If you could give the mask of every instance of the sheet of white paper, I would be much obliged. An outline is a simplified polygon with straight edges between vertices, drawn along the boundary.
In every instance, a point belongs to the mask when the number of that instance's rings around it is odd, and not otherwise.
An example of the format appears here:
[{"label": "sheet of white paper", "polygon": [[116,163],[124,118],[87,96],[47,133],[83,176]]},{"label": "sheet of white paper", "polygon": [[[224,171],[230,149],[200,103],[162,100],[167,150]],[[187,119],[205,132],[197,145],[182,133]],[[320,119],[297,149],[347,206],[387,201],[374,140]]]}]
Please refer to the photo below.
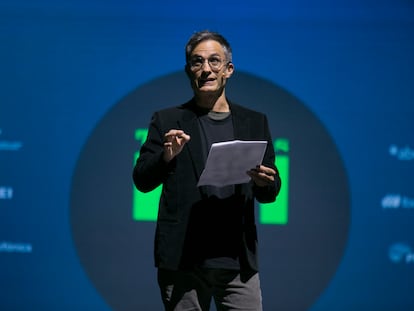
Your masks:
[{"label": "sheet of white paper", "polygon": [[209,152],[205,167],[199,179],[198,186],[209,185],[218,186],[222,186],[234,184],[240,184],[249,182],[250,178],[246,173],[249,170],[254,168],[262,162],[266,148],[267,141],[248,141],[234,140],[232,141],[216,143],[212,144],[211,148]]}]

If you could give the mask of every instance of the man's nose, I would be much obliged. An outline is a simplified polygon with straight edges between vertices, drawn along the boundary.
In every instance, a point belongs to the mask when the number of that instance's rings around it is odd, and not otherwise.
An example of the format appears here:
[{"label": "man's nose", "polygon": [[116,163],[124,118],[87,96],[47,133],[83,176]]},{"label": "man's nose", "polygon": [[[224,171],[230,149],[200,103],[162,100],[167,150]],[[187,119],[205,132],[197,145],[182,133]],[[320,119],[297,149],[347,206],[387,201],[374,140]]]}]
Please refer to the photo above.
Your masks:
[{"label": "man's nose", "polygon": [[[201,67],[203,71],[211,71],[211,69],[210,65],[208,61],[208,59],[205,59],[202,64],[202,67]],[[208,67],[205,67],[206,66]]]}]

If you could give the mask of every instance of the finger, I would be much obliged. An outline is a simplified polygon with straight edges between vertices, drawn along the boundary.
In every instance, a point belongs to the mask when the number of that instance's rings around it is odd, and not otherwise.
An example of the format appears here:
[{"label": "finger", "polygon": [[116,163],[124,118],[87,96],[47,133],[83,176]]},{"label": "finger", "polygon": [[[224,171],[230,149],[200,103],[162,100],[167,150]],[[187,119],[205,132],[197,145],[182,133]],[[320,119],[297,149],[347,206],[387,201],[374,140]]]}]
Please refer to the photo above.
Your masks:
[{"label": "finger", "polygon": [[165,139],[167,140],[171,140],[182,135],[183,133],[183,131],[175,130],[171,130],[167,132],[164,136]]},{"label": "finger", "polygon": [[261,165],[260,164],[257,168],[257,171],[260,172],[267,174],[265,175],[274,176],[276,173],[277,172],[273,169],[272,168]]},{"label": "finger", "polygon": [[250,174],[248,174],[261,179],[271,180],[269,181],[274,181],[274,177],[276,172],[273,169],[264,167],[260,168],[258,167],[249,171]]},{"label": "finger", "polygon": [[187,140],[189,140],[190,136],[186,134],[183,130],[174,130],[174,129],[169,131],[163,136],[167,139],[171,139],[178,138],[180,139],[183,138]]},{"label": "finger", "polygon": [[255,173],[251,173],[253,174],[248,174],[252,179],[252,180],[256,185],[261,186],[271,185],[274,181],[273,178],[268,178],[270,177],[266,175],[265,177],[259,175]]},{"label": "finger", "polygon": [[183,132],[180,136],[180,138],[184,140],[184,142],[188,142],[191,138],[190,135],[186,134]]}]

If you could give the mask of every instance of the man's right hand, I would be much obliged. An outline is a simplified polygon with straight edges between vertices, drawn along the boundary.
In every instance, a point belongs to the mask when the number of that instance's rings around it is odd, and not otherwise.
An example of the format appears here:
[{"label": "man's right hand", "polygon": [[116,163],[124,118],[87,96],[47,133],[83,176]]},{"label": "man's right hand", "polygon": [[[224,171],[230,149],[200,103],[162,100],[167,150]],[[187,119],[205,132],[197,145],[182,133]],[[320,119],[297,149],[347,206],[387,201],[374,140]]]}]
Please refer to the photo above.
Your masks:
[{"label": "man's right hand", "polygon": [[164,153],[163,157],[164,161],[169,162],[176,156],[181,152],[184,146],[184,145],[192,138],[188,135],[182,130],[171,129],[165,134],[164,139]]}]

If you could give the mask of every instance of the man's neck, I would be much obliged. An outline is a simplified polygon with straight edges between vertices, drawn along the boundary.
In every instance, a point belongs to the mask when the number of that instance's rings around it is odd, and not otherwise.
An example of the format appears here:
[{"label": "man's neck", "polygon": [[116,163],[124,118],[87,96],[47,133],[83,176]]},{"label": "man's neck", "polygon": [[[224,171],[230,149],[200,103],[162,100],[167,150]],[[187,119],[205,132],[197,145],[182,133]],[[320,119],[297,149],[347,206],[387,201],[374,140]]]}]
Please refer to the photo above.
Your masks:
[{"label": "man's neck", "polygon": [[205,95],[203,94],[202,96],[198,95],[195,96],[195,101],[197,105],[198,106],[202,108],[217,112],[226,112],[230,111],[230,108],[224,93],[223,91],[220,96],[214,95],[216,94],[209,95],[211,94]]}]

